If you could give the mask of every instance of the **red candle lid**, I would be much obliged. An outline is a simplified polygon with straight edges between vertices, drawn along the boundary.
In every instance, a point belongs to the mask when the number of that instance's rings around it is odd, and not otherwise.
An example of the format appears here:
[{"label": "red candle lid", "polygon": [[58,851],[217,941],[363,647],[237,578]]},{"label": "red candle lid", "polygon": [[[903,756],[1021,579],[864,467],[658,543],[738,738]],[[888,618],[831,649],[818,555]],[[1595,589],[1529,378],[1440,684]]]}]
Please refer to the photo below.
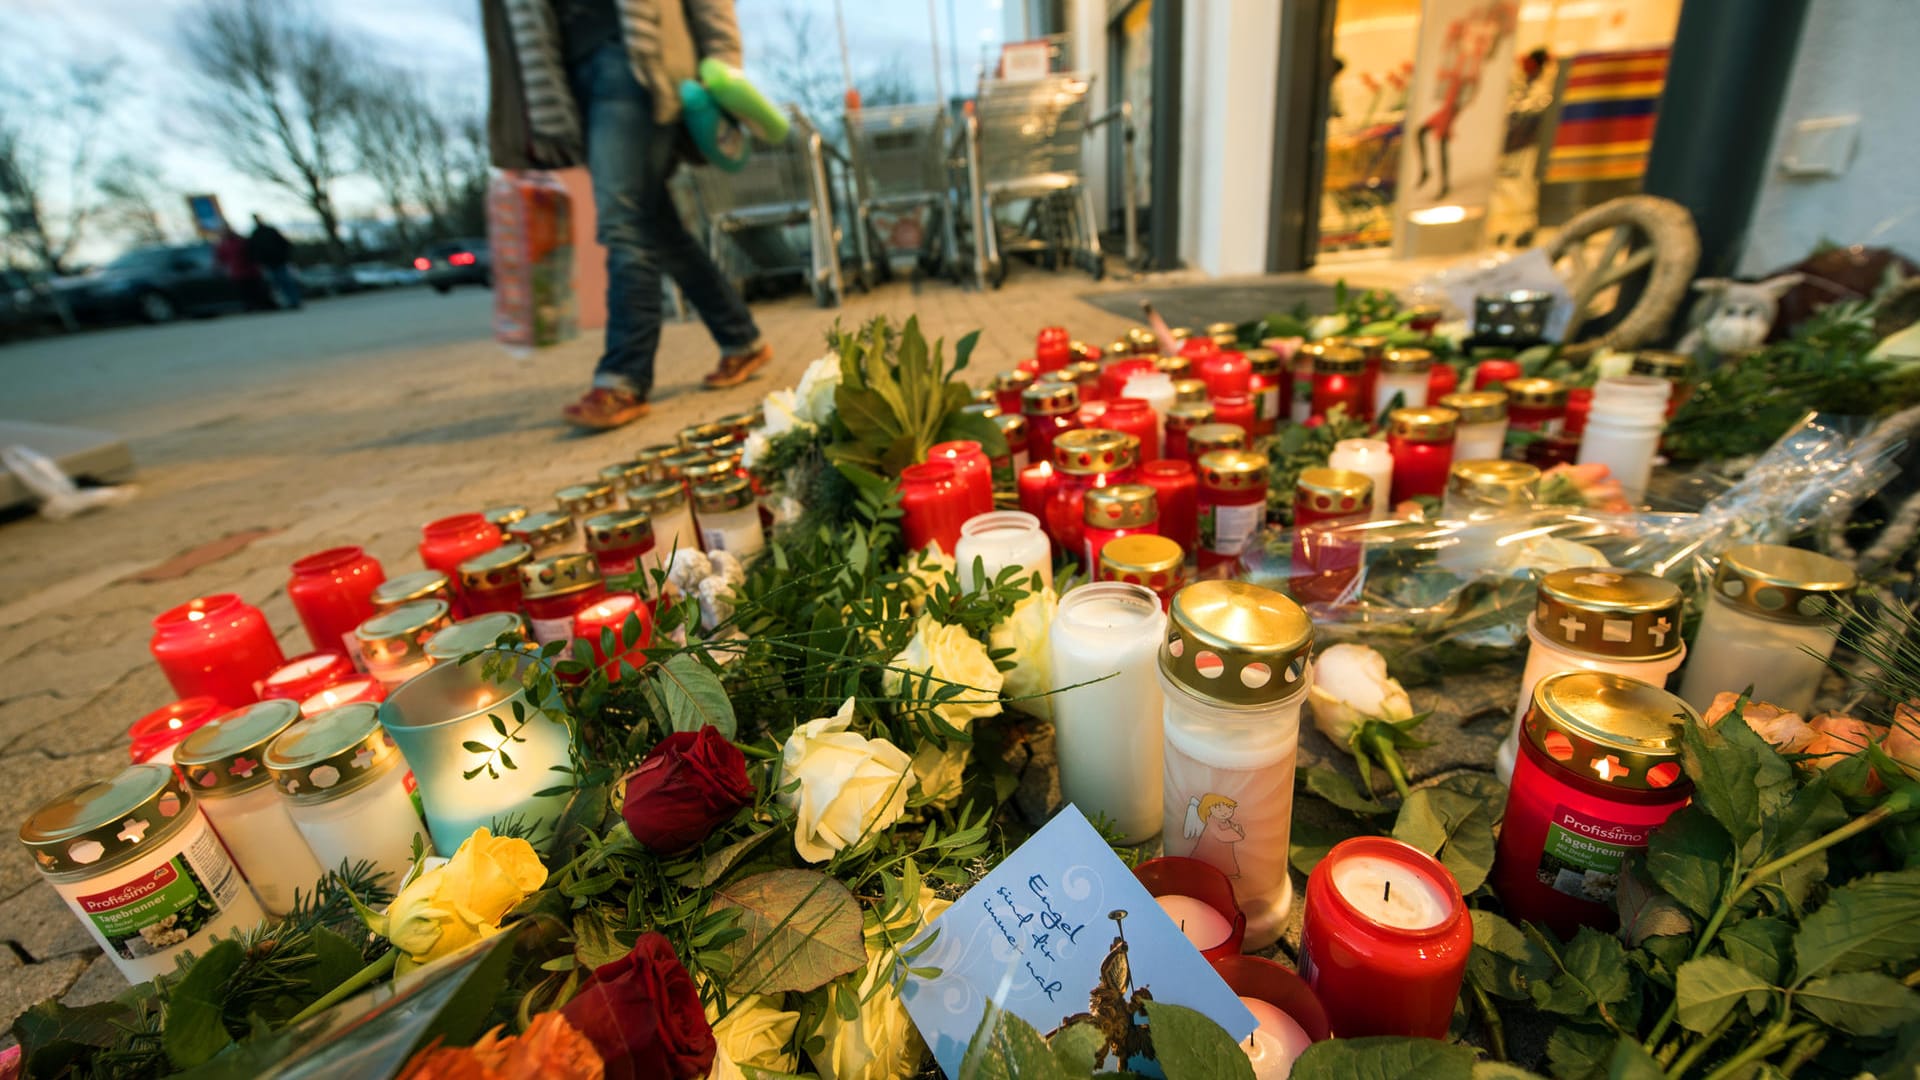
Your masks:
[{"label": "red candle lid", "polygon": [[452,515],[430,522],[422,526],[422,534],[427,537],[446,536],[455,536],[470,533],[485,532],[489,527],[489,523],[483,514],[475,512]]},{"label": "red candle lid", "polygon": [[327,549],[305,556],[295,561],[291,566],[292,573],[302,576],[322,574],[351,564],[364,557],[364,550],[358,546],[342,546]]},{"label": "red candle lid", "polygon": [[153,711],[135,721],[129,728],[131,761],[137,763],[171,745],[177,744],[198,728],[226,711],[226,707],[210,696],[197,696],[176,701]]}]

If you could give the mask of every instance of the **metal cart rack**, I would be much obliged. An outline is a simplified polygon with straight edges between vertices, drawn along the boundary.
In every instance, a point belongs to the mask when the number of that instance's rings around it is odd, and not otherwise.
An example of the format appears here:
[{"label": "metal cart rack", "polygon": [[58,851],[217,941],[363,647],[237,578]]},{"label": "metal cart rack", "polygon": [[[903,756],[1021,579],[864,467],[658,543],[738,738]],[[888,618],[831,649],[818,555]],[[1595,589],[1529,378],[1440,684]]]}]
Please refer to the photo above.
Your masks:
[{"label": "metal cart rack", "polygon": [[[1071,259],[1098,279],[1105,273],[1091,194],[1083,181],[1085,169],[1084,136],[1089,126],[1088,103],[1091,79],[1069,74],[1022,82],[986,82],[960,135],[958,158],[961,162],[976,279],[996,287],[1006,278],[1005,252],[1038,252],[1046,265],[1059,266]],[[1024,201],[1027,209],[1018,224],[1000,225],[995,215],[998,207]]]},{"label": "metal cart rack", "polygon": [[[789,107],[793,131],[780,146],[757,142],[740,172],[728,173],[709,166],[685,170],[688,193],[706,223],[709,250],[717,265],[742,285],[753,277],[798,274],[804,276],[820,306],[838,306],[845,292],[840,246],[844,235],[839,212],[851,205],[846,193],[846,161],[796,108]],[[798,226],[806,226],[804,245],[794,242],[793,233]]]},{"label": "metal cart rack", "polygon": [[844,119],[855,184],[855,240],[860,260],[870,281],[884,280],[891,275],[888,247],[873,219],[876,213],[926,212],[928,216],[914,275],[948,273],[957,279],[962,271],[949,195],[950,181],[946,159],[948,111],[938,103],[860,108],[849,112]]}]

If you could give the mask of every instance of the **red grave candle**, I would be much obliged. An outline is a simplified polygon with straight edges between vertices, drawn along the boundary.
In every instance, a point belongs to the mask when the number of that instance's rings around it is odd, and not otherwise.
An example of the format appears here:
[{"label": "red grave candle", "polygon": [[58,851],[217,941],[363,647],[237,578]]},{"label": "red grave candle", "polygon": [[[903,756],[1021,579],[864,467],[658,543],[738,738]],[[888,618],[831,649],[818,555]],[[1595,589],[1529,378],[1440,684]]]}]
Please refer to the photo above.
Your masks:
[{"label": "red grave candle", "polygon": [[1022,395],[1023,415],[1027,418],[1029,456],[1032,461],[1052,461],[1055,457],[1053,450],[1054,441],[1061,433],[1077,429],[1078,391],[1074,385],[1048,382],[1029,387]]},{"label": "red grave candle", "polygon": [[302,717],[311,717],[323,712],[346,705],[364,703],[377,704],[383,701],[386,695],[386,686],[377,678],[369,674],[347,680],[322,690],[312,696],[301,701],[300,709]]},{"label": "red grave candle", "polygon": [[1311,401],[1311,416],[1324,418],[1337,406],[1343,406],[1349,419],[1366,418],[1368,404],[1364,377],[1365,356],[1357,350],[1338,346],[1325,346],[1314,355]]},{"label": "red grave candle", "polygon": [[1427,401],[1431,403],[1439,402],[1440,398],[1457,390],[1459,382],[1458,372],[1452,365],[1445,362],[1435,362],[1429,372],[1428,383]]},{"label": "red grave candle", "polygon": [[1508,381],[1522,376],[1522,369],[1515,360],[1495,358],[1480,361],[1475,367],[1473,374],[1473,389],[1477,391],[1491,388],[1500,389]]},{"label": "red grave candle", "polygon": [[1459,413],[1451,408],[1435,407],[1395,409],[1390,415],[1388,446],[1393,459],[1391,498],[1395,503],[1418,496],[1442,497],[1445,493],[1452,462],[1454,436]]},{"label": "red grave candle", "polygon": [[[1134,875],[1210,962],[1239,955],[1244,941],[1246,918],[1236,900],[1231,882],[1221,870],[1202,860],[1177,856],[1163,856],[1144,861],[1135,868]],[[1211,940],[1216,929],[1222,936]],[[1195,913],[1200,918],[1182,918]]]},{"label": "red grave candle", "polygon": [[1263,453],[1235,450],[1218,450],[1202,455],[1196,463],[1199,480],[1200,523],[1197,562],[1201,572],[1236,561],[1257,536],[1265,521],[1269,460]]},{"label": "red grave candle", "polygon": [[1020,508],[1037,519],[1044,521],[1047,492],[1051,486],[1054,472],[1052,464],[1048,461],[1039,461],[1021,470],[1018,476],[1018,493]]},{"label": "red grave candle", "polygon": [[992,387],[998,407],[1006,414],[1020,414],[1022,410],[1022,393],[1034,383],[1034,376],[1031,372],[1016,368],[997,374],[993,380]]},{"label": "red grave candle", "polygon": [[899,482],[904,540],[910,550],[918,551],[931,543],[938,543],[942,551],[951,556],[957,549],[961,527],[970,516],[970,496],[953,464],[945,461],[934,461],[909,466],[902,470]]},{"label": "red grave candle", "polygon": [[1591,388],[1570,388],[1567,392],[1567,401],[1563,427],[1564,434],[1570,436],[1579,436],[1583,434],[1592,408],[1594,392]]},{"label": "red grave candle", "polygon": [[354,676],[357,668],[338,652],[320,651],[295,657],[269,674],[261,685],[261,699],[283,698],[298,701]]},{"label": "red grave candle", "polygon": [[1511,919],[1543,923],[1562,936],[1571,936],[1581,924],[1610,932],[1617,924],[1614,883],[1627,857],[1646,848],[1649,835],[1689,800],[1692,788],[1679,763],[1682,725],[1701,722],[1692,708],[1676,696],[1639,680],[1606,671],[1555,672],[1537,682],[1519,733],[1520,746],[1491,877]]},{"label": "red grave candle", "polygon": [[1472,925],[1456,880],[1437,860],[1407,844],[1386,837],[1361,836],[1336,844],[1308,876],[1300,956],[1301,974],[1324,1006],[1332,1029],[1344,1038],[1385,1035],[1440,1039],[1446,1036],[1472,946]]},{"label": "red grave candle", "polygon": [[1155,489],[1159,534],[1176,542],[1184,554],[1196,551],[1198,530],[1198,483],[1192,462],[1168,458],[1146,463],[1139,468],[1139,480]]},{"label": "red grave candle", "polygon": [[1165,536],[1139,533],[1109,541],[1099,552],[1098,565],[1094,575],[1095,580],[1140,585],[1157,594],[1164,612],[1169,609],[1173,597],[1185,584],[1186,554],[1178,544]]},{"label": "red grave candle", "polygon": [[[650,515],[644,510],[630,509],[603,513],[587,518],[582,524],[588,550],[594,557],[603,578],[611,579],[628,576],[638,572],[640,560],[654,550],[655,544]],[[488,596],[483,602],[490,605],[485,610],[510,610],[491,605],[498,600]],[[471,561],[462,564],[464,581],[464,568],[475,564]]]},{"label": "red grave candle", "polygon": [[1100,555],[1109,542],[1131,535],[1157,535],[1157,508],[1154,488],[1138,483],[1125,483],[1089,490],[1084,497],[1083,545],[1078,554],[1083,568],[1092,579],[1100,564]]},{"label": "red grave candle", "polygon": [[459,568],[459,580],[469,615],[497,612],[519,612],[523,591],[519,568],[533,560],[534,550],[525,543],[514,541],[464,561]]},{"label": "red grave candle", "polygon": [[[574,613],[573,636],[576,642],[585,641],[593,664],[605,672],[610,680],[617,681],[622,666],[639,670],[648,663],[644,651],[651,643],[653,628],[652,609],[635,593],[614,593]],[[638,621],[638,631],[633,642],[627,642],[626,625],[630,617]],[[612,652],[602,647],[602,631],[611,632]],[[575,659],[586,659],[577,643],[573,649]]]},{"label": "red grave candle", "polygon": [[1225,396],[1248,395],[1251,390],[1251,366],[1244,354],[1236,351],[1216,351],[1195,357],[1194,374],[1207,384],[1209,396],[1216,401]]},{"label": "red grave candle", "polygon": [[204,724],[229,711],[228,707],[211,697],[201,696],[176,701],[146,714],[130,726],[128,733],[130,741],[129,752],[132,762],[136,764],[154,760],[164,755],[169,763],[171,749]]},{"label": "red grave candle", "polygon": [[1122,398],[1128,380],[1135,376],[1155,373],[1159,369],[1152,358],[1134,358],[1117,360],[1107,365],[1100,374],[1102,395],[1107,401]]},{"label": "red grave candle", "polygon": [[1104,400],[1088,399],[1083,392],[1081,404],[1075,414],[1076,424],[1082,428],[1096,427],[1101,426],[1100,420],[1106,412],[1109,404]]},{"label": "red grave candle", "polygon": [[1085,496],[1091,490],[1131,482],[1136,465],[1137,441],[1124,433],[1102,429],[1084,429],[1064,434],[1055,444],[1055,472],[1048,490],[1042,521],[1057,550],[1077,557],[1081,555],[1085,540]]},{"label": "red grave candle", "polygon": [[372,591],[386,580],[381,565],[358,546],[344,546],[324,550],[293,562],[286,592],[315,650],[337,652],[355,662],[359,654],[352,635],[356,626],[376,613]]},{"label": "red grave candle", "polygon": [[[994,508],[992,466],[980,444],[971,440],[956,440],[932,445],[928,452],[928,460],[945,462],[952,465],[966,496],[968,517],[992,512]],[[953,554],[953,548],[943,548],[949,555]]]},{"label": "red grave candle", "polygon": [[1363,358],[1363,388],[1361,398],[1362,418],[1372,420],[1379,375],[1388,345],[1387,338],[1369,335],[1342,337],[1329,343],[1359,351]]},{"label": "red grave candle", "polygon": [[1302,977],[1279,963],[1257,956],[1236,955],[1213,960],[1214,970],[1255,1016],[1259,1024],[1254,1034],[1240,1044],[1254,1068],[1256,1078],[1289,1076],[1292,1064],[1312,1044],[1333,1037],[1325,1008]]},{"label": "red grave candle", "polygon": [[[446,574],[450,582],[457,581],[458,567],[463,561],[502,545],[500,530],[479,512],[454,515],[431,522],[422,527],[422,538],[418,551],[426,568]],[[466,612],[456,585],[454,606],[457,614]]]},{"label": "red grave candle", "polygon": [[1215,410],[1211,401],[1177,402],[1168,411],[1165,422],[1165,440],[1162,453],[1163,457],[1192,461],[1194,455],[1189,445],[1188,436],[1193,429],[1213,422]]},{"label": "red grave candle", "polygon": [[1292,380],[1278,354],[1264,347],[1246,351],[1250,370],[1249,393],[1254,405],[1252,425],[1247,428],[1250,436],[1257,437],[1273,434],[1280,419],[1290,413]]},{"label": "red grave candle", "polygon": [[604,599],[608,591],[592,556],[584,554],[565,554],[534,560],[520,566],[523,604],[533,638],[542,645],[571,638],[575,613]]},{"label": "red grave candle", "polygon": [[1243,432],[1252,433],[1255,425],[1255,408],[1253,398],[1247,393],[1234,393],[1232,394],[1215,394],[1211,399],[1214,406],[1214,423],[1227,424],[1239,427]]},{"label": "red grave candle", "polygon": [[195,599],[165,611],[153,619],[154,634],[149,648],[179,697],[211,696],[232,709],[258,700],[258,685],[286,660],[263,614],[233,594],[217,594]]},{"label": "red grave candle", "polygon": [[1370,477],[1356,471],[1321,467],[1302,469],[1297,478],[1294,506],[1294,532],[1289,590],[1299,602],[1333,602],[1347,591],[1357,576],[1362,554],[1360,540],[1340,528],[1347,523],[1366,521],[1371,511],[1373,483]]},{"label": "red grave candle", "polygon": [[1145,463],[1160,457],[1159,436],[1159,420],[1148,403],[1142,399],[1122,397],[1110,400],[1098,426],[1132,435],[1139,443],[1138,460]]},{"label": "red grave candle", "polygon": [[1051,326],[1042,328],[1036,336],[1034,360],[1038,371],[1042,374],[1062,369],[1075,359],[1071,346],[1071,337],[1064,327]]},{"label": "red grave candle", "polygon": [[1568,408],[1568,392],[1565,386],[1556,380],[1540,378],[1516,378],[1507,381],[1504,386],[1509,398],[1509,422],[1512,430],[1529,431],[1544,435],[1556,435],[1562,432]]}]

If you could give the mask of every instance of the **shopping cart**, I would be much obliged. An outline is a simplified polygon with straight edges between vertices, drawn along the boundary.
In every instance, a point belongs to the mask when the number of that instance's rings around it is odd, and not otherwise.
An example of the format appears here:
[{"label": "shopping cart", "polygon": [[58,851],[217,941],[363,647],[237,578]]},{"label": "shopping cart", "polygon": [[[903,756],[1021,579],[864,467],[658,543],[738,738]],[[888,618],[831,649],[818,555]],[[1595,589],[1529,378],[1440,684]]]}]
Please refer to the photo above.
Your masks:
[{"label": "shopping cart", "polygon": [[845,292],[840,249],[844,234],[840,214],[848,207],[846,159],[827,143],[802,113],[790,106],[792,130],[786,142],[776,145],[756,141],[743,169],[731,174],[709,166],[686,170],[687,190],[705,223],[710,254],[743,293],[756,278],[801,275],[822,307],[837,306]]},{"label": "shopping cart", "polygon": [[[986,82],[960,134],[957,154],[961,165],[976,279],[996,287],[1006,278],[1005,253],[1030,251],[1051,269],[1075,261],[1098,280],[1105,272],[1090,192],[1083,181],[1090,78],[1079,75],[1054,75],[1027,82]],[[997,211],[1013,204],[1025,204],[1020,218],[1002,224]]]},{"label": "shopping cart", "polygon": [[[949,197],[950,180],[946,160],[948,112],[939,104],[863,107],[846,114],[847,142],[855,180],[855,243],[868,280],[883,281],[891,275],[890,256],[898,238],[918,236],[915,280],[925,274],[947,273],[957,279],[962,273]],[[900,224],[894,229],[883,228],[876,219],[892,217]]]}]

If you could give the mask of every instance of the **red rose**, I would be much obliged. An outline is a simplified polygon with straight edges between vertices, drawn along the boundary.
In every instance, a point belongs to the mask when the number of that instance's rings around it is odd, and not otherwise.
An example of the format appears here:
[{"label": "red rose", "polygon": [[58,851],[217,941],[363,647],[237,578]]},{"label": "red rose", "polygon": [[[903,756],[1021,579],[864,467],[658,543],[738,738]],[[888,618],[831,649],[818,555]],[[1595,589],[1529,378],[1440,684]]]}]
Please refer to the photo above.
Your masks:
[{"label": "red rose", "polygon": [[604,1060],[606,1080],[691,1080],[707,1076],[716,1053],[716,1042],[693,981],[665,936],[656,932],[641,936],[627,956],[597,968],[576,996],[560,1010],[568,1022],[589,1039]]},{"label": "red rose", "polygon": [[744,754],[709,724],[696,732],[675,732],[659,742],[628,780],[622,813],[635,839],[658,853],[676,853],[702,841],[754,797],[755,788],[747,775]]}]

